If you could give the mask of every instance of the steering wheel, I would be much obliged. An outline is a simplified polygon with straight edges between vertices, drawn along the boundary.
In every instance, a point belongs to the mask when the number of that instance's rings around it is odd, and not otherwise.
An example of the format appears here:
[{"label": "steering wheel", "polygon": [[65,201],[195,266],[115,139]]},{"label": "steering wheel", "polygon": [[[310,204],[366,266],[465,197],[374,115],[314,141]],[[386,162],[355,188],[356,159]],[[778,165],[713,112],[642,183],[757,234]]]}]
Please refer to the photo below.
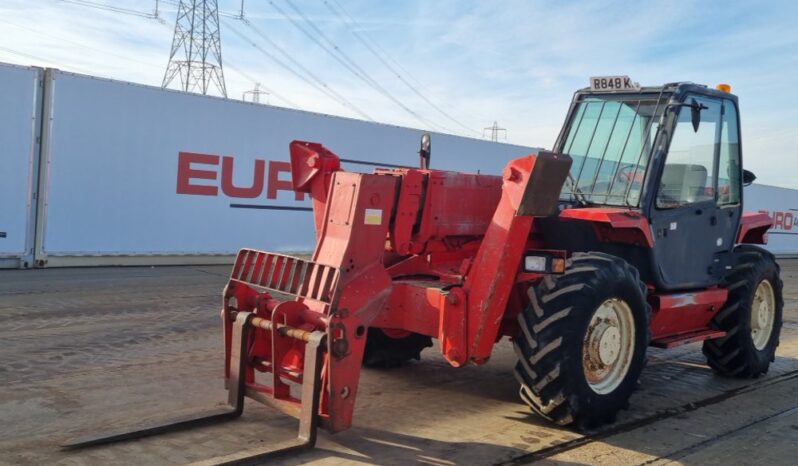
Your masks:
[{"label": "steering wheel", "polygon": [[637,168],[637,164],[624,164],[616,173],[616,182],[622,182],[626,183],[635,182],[642,182],[642,177],[643,173],[632,173]]}]

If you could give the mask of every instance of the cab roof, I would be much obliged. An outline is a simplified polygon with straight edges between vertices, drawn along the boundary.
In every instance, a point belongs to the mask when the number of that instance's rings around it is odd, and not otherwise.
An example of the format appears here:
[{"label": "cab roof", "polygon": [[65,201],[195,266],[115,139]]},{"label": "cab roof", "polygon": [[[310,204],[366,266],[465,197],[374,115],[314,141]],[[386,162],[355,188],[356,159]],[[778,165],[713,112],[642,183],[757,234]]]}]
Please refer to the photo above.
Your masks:
[{"label": "cab roof", "polygon": [[577,94],[581,96],[613,94],[620,95],[655,94],[671,95],[676,100],[682,101],[684,94],[689,92],[707,95],[713,97],[730,99],[737,103],[738,98],[735,94],[724,92],[711,88],[706,85],[686,81],[669,83],[659,86],[641,86],[639,91],[619,90],[594,91],[589,86],[578,90]]}]

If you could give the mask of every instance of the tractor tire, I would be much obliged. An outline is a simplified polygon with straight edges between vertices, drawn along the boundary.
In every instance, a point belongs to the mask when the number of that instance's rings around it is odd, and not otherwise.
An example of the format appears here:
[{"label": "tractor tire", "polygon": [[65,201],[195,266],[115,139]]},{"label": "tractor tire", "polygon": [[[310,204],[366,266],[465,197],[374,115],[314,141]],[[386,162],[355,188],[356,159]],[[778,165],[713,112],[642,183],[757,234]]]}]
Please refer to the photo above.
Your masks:
[{"label": "tractor tire", "polygon": [[363,365],[374,368],[391,368],[398,367],[413,359],[419,360],[421,351],[426,348],[432,346],[431,337],[411,332],[398,332],[394,330],[385,330],[377,328],[369,328],[364,352]]},{"label": "tractor tire", "polygon": [[728,300],[712,321],[711,327],[726,331],[727,335],[721,338],[704,341],[703,352],[707,359],[709,366],[716,372],[722,375],[744,378],[757,377],[767,372],[770,364],[775,358],[776,348],[779,344],[783,307],[782,284],[779,267],[771,253],[755,246],[741,245],[736,248],[737,257],[735,264],[721,285],[729,290]]},{"label": "tractor tire", "polygon": [[580,430],[589,430],[604,424],[614,422],[618,411],[628,407],[628,400],[635,388],[646,361],[646,351],[650,340],[649,325],[651,309],[646,299],[646,286],[640,279],[638,270],[619,257],[596,252],[574,254],[567,262],[565,273],[561,275],[549,275],[538,285],[529,289],[530,306],[518,316],[521,332],[513,341],[519,359],[514,372],[521,385],[520,397],[535,413],[559,425],[575,424]]}]

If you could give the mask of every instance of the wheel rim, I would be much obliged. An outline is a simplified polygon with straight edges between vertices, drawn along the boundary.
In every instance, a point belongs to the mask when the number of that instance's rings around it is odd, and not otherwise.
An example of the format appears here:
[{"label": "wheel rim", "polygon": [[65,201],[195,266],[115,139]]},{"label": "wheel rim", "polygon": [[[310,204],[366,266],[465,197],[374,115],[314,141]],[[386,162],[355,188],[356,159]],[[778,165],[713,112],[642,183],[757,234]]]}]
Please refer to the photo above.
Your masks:
[{"label": "wheel rim", "polygon": [[635,344],[635,333],[634,318],[630,307],[624,300],[612,298],[603,302],[594,312],[583,340],[583,370],[588,384],[593,391],[599,394],[606,394],[611,392],[619,386],[627,374],[631,365]]},{"label": "wheel rim", "polygon": [[751,308],[751,334],[753,343],[756,349],[761,351],[766,347],[771,336],[775,319],[775,295],[771,283],[767,280],[762,280],[757,287],[754,296]]}]

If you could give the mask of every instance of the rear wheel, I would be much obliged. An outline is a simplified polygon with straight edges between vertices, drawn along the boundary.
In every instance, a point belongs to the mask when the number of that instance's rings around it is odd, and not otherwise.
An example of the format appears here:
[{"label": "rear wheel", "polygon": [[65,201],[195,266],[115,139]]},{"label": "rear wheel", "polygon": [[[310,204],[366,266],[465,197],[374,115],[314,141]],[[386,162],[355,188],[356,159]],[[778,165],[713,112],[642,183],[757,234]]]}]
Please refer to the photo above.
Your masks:
[{"label": "rear wheel", "polygon": [[704,342],[703,351],[711,368],[720,374],[745,378],[758,376],[767,372],[769,365],[775,358],[775,350],[779,343],[783,308],[782,283],[779,274],[779,267],[771,253],[755,246],[743,245],[736,249],[736,263],[721,285],[729,290],[728,300],[712,321],[713,327],[728,332],[725,337]]},{"label": "rear wheel", "polygon": [[605,253],[576,253],[568,261],[565,274],[547,276],[538,286],[530,289],[530,306],[518,317],[522,332],[514,341],[519,360],[514,371],[521,385],[521,397],[534,412],[559,425],[577,424],[582,430],[613,421],[618,411],[626,406],[644,365],[649,338],[649,320],[650,308],[646,301],[646,289],[636,269],[620,258]]},{"label": "rear wheel", "polygon": [[364,354],[363,364],[368,367],[392,368],[400,366],[413,359],[419,360],[421,351],[426,348],[432,346],[431,337],[407,331],[392,329],[369,328]]}]

